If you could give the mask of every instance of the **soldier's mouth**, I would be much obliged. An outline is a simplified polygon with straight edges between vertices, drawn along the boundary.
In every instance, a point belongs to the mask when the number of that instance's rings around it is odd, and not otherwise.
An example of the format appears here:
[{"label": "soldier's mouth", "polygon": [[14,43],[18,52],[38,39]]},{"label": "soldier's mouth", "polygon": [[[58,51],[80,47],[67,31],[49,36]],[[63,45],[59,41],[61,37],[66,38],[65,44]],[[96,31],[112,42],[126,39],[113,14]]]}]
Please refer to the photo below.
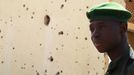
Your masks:
[{"label": "soldier's mouth", "polygon": [[103,44],[97,43],[93,44],[96,46],[101,46]]},{"label": "soldier's mouth", "polygon": [[98,47],[102,46],[102,43],[98,42],[100,43],[94,43],[95,46]]}]

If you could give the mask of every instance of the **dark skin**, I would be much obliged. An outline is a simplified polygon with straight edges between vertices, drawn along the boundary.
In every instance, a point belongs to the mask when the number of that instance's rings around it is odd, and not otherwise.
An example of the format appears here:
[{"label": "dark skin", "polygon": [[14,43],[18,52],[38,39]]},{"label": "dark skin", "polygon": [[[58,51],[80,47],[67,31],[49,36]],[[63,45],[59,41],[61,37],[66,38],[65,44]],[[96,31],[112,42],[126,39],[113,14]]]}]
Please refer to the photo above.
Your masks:
[{"label": "dark skin", "polygon": [[127,49],[128,51],[129,46],[128,45],[126,34],[127,30],[127,25],[128,24],[117,21],[113,20],[98,20],[96,21],[91,21],[90,23],[91,39],[93,43],[97,49],[100,53],[104,53],[106,52],[112,61],[116,59],[122,55]]}]

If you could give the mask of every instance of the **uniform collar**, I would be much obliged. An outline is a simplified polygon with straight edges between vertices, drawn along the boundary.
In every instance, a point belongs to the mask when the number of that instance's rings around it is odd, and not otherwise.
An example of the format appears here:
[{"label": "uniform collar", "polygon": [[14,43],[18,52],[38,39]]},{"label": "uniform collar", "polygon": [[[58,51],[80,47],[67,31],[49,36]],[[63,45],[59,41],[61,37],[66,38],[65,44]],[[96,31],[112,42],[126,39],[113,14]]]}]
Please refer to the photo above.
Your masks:
[{"label": "uniform collar", "polygon": [[134,49],[133,51],[132,47],[130,47],[130,58],[133,59],[134,59]]},{"label": "uniform collar", "polygon": [[112,73],[115,71],[121,72],[123,68],[124,70],[125,67],[123,65],[127,64],[127,61],[130,57],[134,59],[134,52],[130,49],[128,49],[128,50],[124,52],[122,56],[121,56],[115,60],[110,62],[107,72],[111,74]]}]

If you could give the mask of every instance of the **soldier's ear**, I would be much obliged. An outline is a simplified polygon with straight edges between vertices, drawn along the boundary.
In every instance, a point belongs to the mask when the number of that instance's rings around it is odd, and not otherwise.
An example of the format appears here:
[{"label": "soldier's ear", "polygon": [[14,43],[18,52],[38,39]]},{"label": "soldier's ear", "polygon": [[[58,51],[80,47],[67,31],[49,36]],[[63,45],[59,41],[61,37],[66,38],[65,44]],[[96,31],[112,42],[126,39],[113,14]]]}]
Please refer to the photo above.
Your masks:
[{"label": "soldier's ear", "polygon": [[122,33],[127,32],[127,23],[125,23],[121,22],[120,28],[121,26],[121,31]]}]

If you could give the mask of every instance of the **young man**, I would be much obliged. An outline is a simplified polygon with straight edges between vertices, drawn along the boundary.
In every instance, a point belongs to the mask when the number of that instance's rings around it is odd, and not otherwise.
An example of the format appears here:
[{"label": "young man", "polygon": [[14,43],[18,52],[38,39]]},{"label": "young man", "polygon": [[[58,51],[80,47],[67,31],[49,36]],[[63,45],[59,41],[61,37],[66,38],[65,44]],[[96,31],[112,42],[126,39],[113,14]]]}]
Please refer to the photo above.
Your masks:
[{"label": "young man", "polygon": [[91,33],[91,39],[93,43],[99,52],[102,53],[106,52],[110,58],[111,60],[110,64],[109,65],[108,69],[105,75],[134,75],[134,55],[133,50],[130,49],[129,46],[127,39],[127,23],[130,17],[131,17],[131,13],[119,4],[114,2],[107,2],[100,5],[94,7],[89,11],[87,12],[87,16],[90,21],[90,25],[89,26]]}]

